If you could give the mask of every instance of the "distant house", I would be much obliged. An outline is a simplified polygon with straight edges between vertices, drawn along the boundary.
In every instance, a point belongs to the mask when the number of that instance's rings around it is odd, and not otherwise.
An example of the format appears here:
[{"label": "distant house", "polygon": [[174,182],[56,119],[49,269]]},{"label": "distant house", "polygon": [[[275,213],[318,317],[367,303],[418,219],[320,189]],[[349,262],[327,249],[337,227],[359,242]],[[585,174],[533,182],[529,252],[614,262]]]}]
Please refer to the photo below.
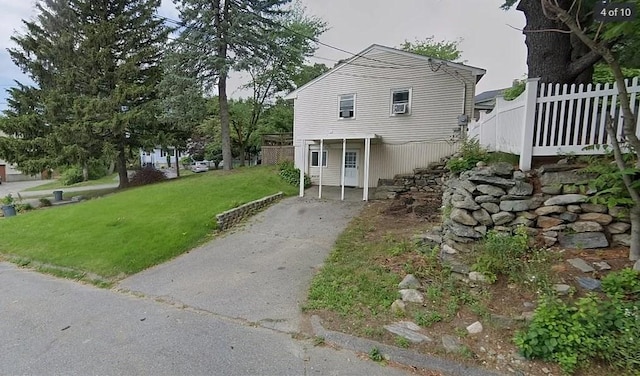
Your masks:
[{"label": "distant house", "polygon": [[363,188],[363,199],[368,200],[368,188],[376,186],[379,179],[393,178],[396,174],[411,173],[414,168],[423,167],[453,153],[457,148],[456,140],[462,130],[461,115],[470,117],[473,113],[476,82],[485,74],[485,70],[466,65],[444,61],[378,45],[373,45],[324,74],[288,94],[285,98],[294,100],[294,141],[296,166],[310,175],[314,184]]},{"label": "distant house", "polygon": [[493,90],[483,92],[475,96],[474,101],[474,114],[473,118],[477,120],[480,116],[481,111],[487,112],[491,112],[495,105],[496,97],[500,95],[504,92],[505,88],[501,89]]},{"label": "distant house", "polygon": [[170,166],[175,168],[175,164],[180,162],[180,158],[181,159],[188,156],[188,153],[180,151],[176,157],[176,150],[173,148],[164,149],[159,147],[157,147],[151,150],[140,150],[140,160],[141,166],[153,166],[156,168],[166,168]]}]

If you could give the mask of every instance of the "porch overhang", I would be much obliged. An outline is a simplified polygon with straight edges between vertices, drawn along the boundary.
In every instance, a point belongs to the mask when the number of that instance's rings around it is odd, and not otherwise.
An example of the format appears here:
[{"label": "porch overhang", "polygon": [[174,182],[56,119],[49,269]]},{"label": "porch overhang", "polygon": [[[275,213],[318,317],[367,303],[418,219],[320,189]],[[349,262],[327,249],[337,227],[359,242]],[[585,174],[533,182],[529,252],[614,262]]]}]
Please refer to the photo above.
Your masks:
[{"label": "porch overhang", "polygon": [[[381,140],[381,137],[375,134],[364,133],[348,134],[335,134],[331,133],[322,135],[309,135],[297,139],[296,143],[302,146],[303,152],[303,163],[300,169],[300,187],[299,196],[304,198],[304,177],[307,172],[309,148],[311,144],[320,144],[320,158],[322,158],[325,143],[334,143],[342,142],[341,188],[341,200],[344,200],[345,178],[345,166],[347,141],[363,141],[365,154],[364,159],[364,168],[363,201],[368,201],[369,188],[368,185],[370,166],[370,150],[372,141]],[[322,199],[322,186],[323,170],[322,163],[320,163],[319,185],[318,190],[318,197]]]}]

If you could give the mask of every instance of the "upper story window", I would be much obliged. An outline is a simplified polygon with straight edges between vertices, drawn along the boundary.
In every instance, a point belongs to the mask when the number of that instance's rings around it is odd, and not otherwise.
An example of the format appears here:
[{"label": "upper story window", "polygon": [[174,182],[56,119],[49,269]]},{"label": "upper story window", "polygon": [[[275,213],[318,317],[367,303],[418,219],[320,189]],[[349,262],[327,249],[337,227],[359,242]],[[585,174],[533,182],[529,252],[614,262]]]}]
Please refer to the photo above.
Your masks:
[{"label": "upper story window", "polygon": [[397,115],[410,114],[411,106],[412,88],[404,88],[392,90],[391,95],[391,115]]},{"label": "upper story window", "polygon": [[340,95],[338,99],[339,103],[339,118],[343,119],[354,118],[355,116],[355,94],[343,94],[345,95]]}]

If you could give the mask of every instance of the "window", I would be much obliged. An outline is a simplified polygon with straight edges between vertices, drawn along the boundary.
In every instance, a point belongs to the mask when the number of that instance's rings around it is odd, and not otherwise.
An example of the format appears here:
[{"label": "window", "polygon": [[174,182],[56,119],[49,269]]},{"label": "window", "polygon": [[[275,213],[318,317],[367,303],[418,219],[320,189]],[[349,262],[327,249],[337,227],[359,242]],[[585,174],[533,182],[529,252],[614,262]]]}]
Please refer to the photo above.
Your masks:
[{"label": "window", "polygon": [[409,114],[411,106],[411,100],[412,88],[404,88],[400,89],[392,90],[391,95],[391,115]]},{"label": "window", "polygon": [[[319,151],[312,151],[311,154],[311,167],[319,167]],[[327,166],[327,152],[326,150],[322,152],[322,166],[325,167]]]},{"label": "window", "polygon": [[170,149],[167,151],[163,149],[161,149],[161,157],[166,157],[167,155],[171,156],[175,156],[175,151],[174,149]]},{"label": "window", "polygon": [[355,94],[347,94],[339,96],[339,118],[344,119],[351,118],[355,118]]}]

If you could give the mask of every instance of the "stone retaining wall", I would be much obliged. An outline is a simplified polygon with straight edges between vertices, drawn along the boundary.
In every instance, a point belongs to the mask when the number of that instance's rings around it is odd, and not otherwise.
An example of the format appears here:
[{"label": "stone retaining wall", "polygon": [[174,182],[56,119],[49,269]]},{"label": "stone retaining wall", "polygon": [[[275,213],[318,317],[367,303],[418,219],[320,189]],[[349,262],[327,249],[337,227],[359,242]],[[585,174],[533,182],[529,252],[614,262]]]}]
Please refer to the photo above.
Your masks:
[{"label": "stone retaining wall", "polygon": [[283,197],[283,193],[279,191],[279,193],[256,200],[216,215],[218,230],[223,231],[231,227],[246,218],[269,205],[275,201]]},{"label": "stone retaining wall", "polygon": [[518,226],[524,226],[527,232],[545,246],[557,245],[567,248],[604,248],[614,245],[629,246],[630,228],[628,212],[624,208],[599,205],[590,203],[590,196],[596,193],[588,188],[589,175],[580,173],[580,166],[565,164],[549,165],[527,173],[516,170],[509,163],[498,163],[491,166],[481,166],[450,177],[445,183],[443,198],[444,221],[442,231],[443,239],[449,246],[462,245],[481,239],[490,228],[502,232],[509,232]]},{"label": "stone retaining wall", "polygon": [[413,174],[403,174],[397,175],[392,179],[379,179],[375,194],[375,199],[392,199],[397,198],[401,193],[413,192],[442,193],[444,177],[447,172],[442,164],[433,163],[429,168],[415,168]]}]

